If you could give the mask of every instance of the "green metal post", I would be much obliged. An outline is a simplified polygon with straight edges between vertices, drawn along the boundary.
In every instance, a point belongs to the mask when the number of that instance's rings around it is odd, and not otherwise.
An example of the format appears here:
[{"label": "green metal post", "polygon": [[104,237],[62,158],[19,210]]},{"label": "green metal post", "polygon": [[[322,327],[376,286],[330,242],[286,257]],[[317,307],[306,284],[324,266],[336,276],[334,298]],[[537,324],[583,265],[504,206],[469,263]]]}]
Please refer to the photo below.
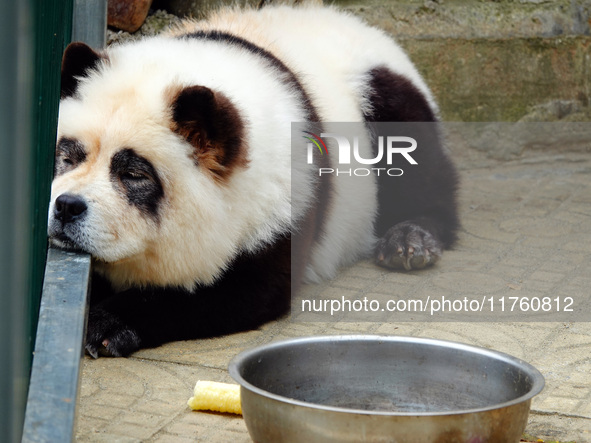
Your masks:
[{"label": "green metal post", "polygon": [[62,50],[70,37],[71,26],[72,0],[0,0],[0,96],[0,399],[0,442],[10,443],[20,441],[22,429],[32,353],[46,253],[46,233],[47,205],[52,174],[59,95],[59,76]]},{"label": "green metal post", "polygon": [[60,94],[60,79],[61,57],[66,45],[70,42],[72,25],[72,0],[35,0],[35,44],[36,48],[35,63],[34,144],[33,174],[34,182],[32,206],[33,210],[31,232],[33,239],[31,254],[32,258],[31,277],[31,310],[30,322],[31,351],[36,330],[47,248],[47,215],[51,183],[53,176],[53,167],[57,126],[58,107]]},{"label": "green metal post", "polygon": [[31,137],[32,121],[33,49],[32,33],[33,21],[33,12],[29,1],[19,1],[1,0],[0,5],[0,80],[0,399],[0,441],[10,443],[20,439],[26,396],[30,363],[30,331],[28,327],[30,276],[30,250],[31,246],[30,223],[32,172],[30,168],[32,149]]}]

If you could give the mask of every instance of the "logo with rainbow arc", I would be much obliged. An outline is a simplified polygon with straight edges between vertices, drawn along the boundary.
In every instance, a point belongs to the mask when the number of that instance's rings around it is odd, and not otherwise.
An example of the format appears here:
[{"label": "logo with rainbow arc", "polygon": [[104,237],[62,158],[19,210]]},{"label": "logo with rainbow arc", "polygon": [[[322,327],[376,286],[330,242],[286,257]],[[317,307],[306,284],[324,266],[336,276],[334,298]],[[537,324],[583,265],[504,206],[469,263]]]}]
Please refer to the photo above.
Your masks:
[{"label": "logo with rainbow arc", "polygon": [[328,156],[328,151],[326,145],[322,139],[317,135],[311,132],[307,131],[302,131],[310,136],[303,135],[303,137],[312,143],[308,143],[308,163],[312,163],[312,158],[313,144],[317,147],[321,155],[327,154]]}]

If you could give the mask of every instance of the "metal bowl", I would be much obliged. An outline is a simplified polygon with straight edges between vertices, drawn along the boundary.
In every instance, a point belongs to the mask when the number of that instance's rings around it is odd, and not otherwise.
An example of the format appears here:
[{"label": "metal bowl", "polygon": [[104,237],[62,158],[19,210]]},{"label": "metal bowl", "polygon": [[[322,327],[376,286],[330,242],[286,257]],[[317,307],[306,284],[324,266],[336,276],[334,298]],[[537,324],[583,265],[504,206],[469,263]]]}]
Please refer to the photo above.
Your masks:
[{"label": "metal bowl", "polygon": [[527,422],[531,399],[543,389],[544,379],[538,370],[520,359],[494,351],[452,342],[419,338],[375,336],[327,336],[294,339],[265,345],[242,353],[232,360],[229,369],[231,376],[240,384],[243,415],[251,438],[258,443],[366,442],[443,443],[519,442]]}]

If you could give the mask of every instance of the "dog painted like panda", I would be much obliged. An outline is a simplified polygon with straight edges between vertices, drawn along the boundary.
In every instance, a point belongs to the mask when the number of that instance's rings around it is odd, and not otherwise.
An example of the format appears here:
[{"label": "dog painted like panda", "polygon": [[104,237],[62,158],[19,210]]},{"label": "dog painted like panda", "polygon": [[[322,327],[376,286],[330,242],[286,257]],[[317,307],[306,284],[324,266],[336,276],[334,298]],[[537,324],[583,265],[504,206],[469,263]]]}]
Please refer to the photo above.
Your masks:
[{"label": "dog painted like panda", "polygon": [[[437,122],[438,108],[427,86],[402,50],[381,31],[364,25],[359,19],[331,8],[278,6],[254,10],[223,9],[204,22],[187,22],[172,33],[112,47],[98,53],[82,43],[73,43],[64,52],[55,170],[49,214],[48,236],[54,246],[85,251],[92,255],[94,271],[86,346],[91,355],[125,356],[140,348],[156,346],[169,341],[219,335],[255,328],[288,312],[292,285],[334,277],[338,268],[373,253],[378,264],[393,268],[417,269],[430,265],[455,241],[458,224],[456,201],[457,175],[436,133],[412,154],[422,168],[393,180],[375,176],[361,182],[314,179],[319,166],[333,167],[336,156],[318,156],[315,165],[291,167],[291,122],[304,122],[312,132],[322,131],[322,122]],[[292,190],[292,173],[309,185]],[[367,127],[365,141],[375,137]]]}]

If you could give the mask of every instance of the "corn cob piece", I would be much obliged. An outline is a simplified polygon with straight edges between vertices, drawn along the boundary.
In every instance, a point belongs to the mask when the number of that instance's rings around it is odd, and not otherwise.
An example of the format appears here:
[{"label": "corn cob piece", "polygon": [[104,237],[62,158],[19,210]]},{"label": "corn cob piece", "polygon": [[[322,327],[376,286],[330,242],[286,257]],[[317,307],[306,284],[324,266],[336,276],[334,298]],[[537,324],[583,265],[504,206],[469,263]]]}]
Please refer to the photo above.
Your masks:
[{"label": "corn cob piece", "polygon": [[194,390],[194,396],[188,400],[188,405],[194,410],[207,410],[237,414],[242,414],[240,400],[240,386],[236,385],[209,381],[200,381],[196,383]]}]

